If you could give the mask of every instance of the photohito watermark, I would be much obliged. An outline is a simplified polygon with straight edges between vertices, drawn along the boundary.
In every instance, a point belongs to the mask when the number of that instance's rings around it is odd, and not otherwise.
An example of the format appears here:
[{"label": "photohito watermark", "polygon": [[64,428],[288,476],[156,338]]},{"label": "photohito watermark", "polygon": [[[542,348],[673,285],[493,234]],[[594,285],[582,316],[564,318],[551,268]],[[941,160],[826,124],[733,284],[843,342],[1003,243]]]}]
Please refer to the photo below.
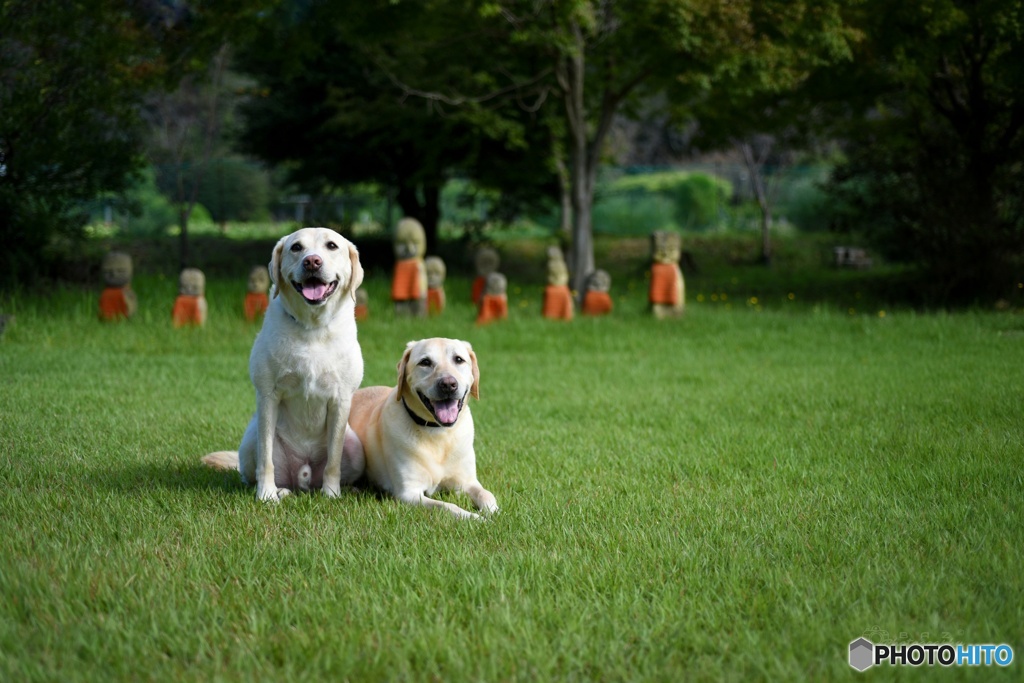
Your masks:
[{"label": "photohito watermark", "polygon": [[891,666],[994,666],[1007,667],[1013,662],[1014,654],[1012,647],[1006,644],[904,644],[876,644],[862,637],[851,642],[849,646],[849,665],[858,671],[864,671],[873,666],[887,664]]}]

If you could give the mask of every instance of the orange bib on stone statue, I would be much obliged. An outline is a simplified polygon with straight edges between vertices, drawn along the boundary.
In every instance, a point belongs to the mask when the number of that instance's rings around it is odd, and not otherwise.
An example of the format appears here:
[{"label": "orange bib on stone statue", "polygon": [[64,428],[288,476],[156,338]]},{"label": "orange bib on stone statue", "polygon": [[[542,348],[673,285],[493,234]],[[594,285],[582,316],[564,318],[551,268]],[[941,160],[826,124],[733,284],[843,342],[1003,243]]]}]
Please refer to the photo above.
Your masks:
[{"label": "orange bib on stone statue", "polygon": [[483,294],[480,305],[479,313],[476,322],[478,324],[485,324],[496,321],[507,319],[508,314],[507,297],[504,295],[497,295]]},{"label": "orange bib on stone statue", "polygon": [[473,304],[479,304],[483,295],[486,284],[486,276],[477,276],[473,282],[471,293]]},{"label": "orange bib on stone statue", "polygon": [[108,321],[112,321],[126,319],[130,316],[130,311],[128,301],[126,295],[126,288],[122,287],[106,287],[101,294],[99,305],[99,315],[101,320]]},{"label": "orange bib on stone statue", "polygon": [[554,319],[571,320],[573,317],[573,304],[571,292],[567,286],[561,285],[548,285],[545,289],[542,312],[543,317],[549,319]]},{"label": "orange bib on stone statue", "polygon": [[443,312],[445,307],[445,290],[438,288],[428,288],[427,293],[427,303],[428,313],[432,315],[437,315]]},{"label": "orange bib on stone statue", "polygon": [[391,295],[392,301],[405,301],[419,299],[421,295],[420,288],[420,260],[415,258],[398,260],[395,264]]},{"label": "orange bib on stone statue", "polygon": [[678,290],[679,274],[678,267],[673,264],[656,263],[652,265],[651,282],[649,293],[649,300],[651,304],[678,305],[679,289]]},{"label": "orange bib on stone statue", "polygon": [[610,295],[606,292],[594,291],[588,291],[585,296],[583,304],[583,313],[587,315],[603,315],[611,313],[613,305]]},{"label": "orange bib on stone statue", "polygon": [[244,305],[244,311],[245,317],[248,321],[252,322],[265,313],[269,305],[268,294],[260,292],[250,292],[246,294]]},{"label": "orange bib on stone statue", "polygon": [[175,327],[181,327],[187,325],[201,325],[205,322],[200,304],[202,297],[196,296],[181,295],[176,298],[172,313],[172,319]]}]

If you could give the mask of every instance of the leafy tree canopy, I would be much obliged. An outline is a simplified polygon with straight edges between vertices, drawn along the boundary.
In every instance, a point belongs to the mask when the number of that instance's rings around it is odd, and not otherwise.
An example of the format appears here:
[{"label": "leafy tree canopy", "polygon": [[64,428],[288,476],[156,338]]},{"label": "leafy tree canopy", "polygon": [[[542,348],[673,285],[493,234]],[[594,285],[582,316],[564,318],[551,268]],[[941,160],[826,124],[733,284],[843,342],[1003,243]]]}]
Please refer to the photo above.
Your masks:
[{"label": "leafy tree canopy", "polygon": [[850,208],[845,226],[865,232],[889,258],[923,265],[923,293],[936,302],[968,301],[1003,295],[1015,284],[1024,250],[1024,97],[1024,8],[1020,3],[1003,0],[980,2],[933,0],[894,4],[872,0],[863,4],[858,21],[866,38],[858,47],[855,60],[816,82],[812,94],[838,137],[846,141],[846,160],[836,171],[830,188]]},{"label": "leafy tree canopy", "polygon": [[240,0],[213,3],[104,0],[10,0],[0,3],[0,237],[6,246],[0,259],[0,287],[41,276],[39,251],[53,234],[74,234],[85,221],[77,210],[81,203],[103,191],[123,190],[131,174],[140,166],[143,130],[138,107],[147,90],[172,84],[183,74],[201,64],[226,27],[243,21],[254,9]]},{"label": "leafy tree canopy", "polygon": [[[508,107],[500,98],[473,100],[463,93],[500,89],[504,87],[482,65],[493,66],[503,48],[471,3],[442,3],[426,1],[366,2],[355,8],[322,3],[283,5],[263,23],[261,37],[241,54],[240,65],[261,84],[246,110],[248,129],[244,137],[246,148],[273,163],[287,165],[295,182],[311,188],[374,181],[394,189],[403,212],[421,219],[432,242],[439,216],[439,190],[451,173],[471,174],[489,184],[512,175],[522,181],[517,185],[525,199],[545,192],[552,176],[544,154],[524,153],[531,133],[526,108]],[[507,86],[516,78],[509,73],[504,79]]]}]

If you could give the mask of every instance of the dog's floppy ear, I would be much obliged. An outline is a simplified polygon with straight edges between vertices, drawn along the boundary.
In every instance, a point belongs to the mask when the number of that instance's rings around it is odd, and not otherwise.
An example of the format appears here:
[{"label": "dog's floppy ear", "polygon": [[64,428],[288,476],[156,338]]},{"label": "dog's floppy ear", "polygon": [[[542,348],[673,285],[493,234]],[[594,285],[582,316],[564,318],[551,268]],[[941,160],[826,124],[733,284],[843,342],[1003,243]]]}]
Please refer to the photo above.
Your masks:
[{"label": "dog's floppy ear", "polygon": [[398,379],[397,382],[397,394],[396,401],[401,400],[408,386],[406,375],[407,365],[411,355],[411,351],[416,342],[410,341],[407,345],[402,357],[397,366]]},{"label": "dog's floppy ear", "polygon": [[354,302],[356,299],[356,290],[361,284],[364,278],[364,272],[359,257],[357,248],[350,242],[348,247],[351,264],[351,273],[347,292],[351,297]]},{"label": "dog's floppy ear", "polygon": [[474,398],[478,400],[480,399],[479,389],[480,381],[480,373],[476,355],[469,343],[465,343],[470,357],[473,380],[470,390],[470,395]]},{"label": "dog's floppy ear", "polygon": [[278,296],[281,285],[280,284],[283,277],[280,271],[284,246],[287,240],[287,236],[281,238],[273,249],[272,256],[268,269],[272,285],[272,297]]}]

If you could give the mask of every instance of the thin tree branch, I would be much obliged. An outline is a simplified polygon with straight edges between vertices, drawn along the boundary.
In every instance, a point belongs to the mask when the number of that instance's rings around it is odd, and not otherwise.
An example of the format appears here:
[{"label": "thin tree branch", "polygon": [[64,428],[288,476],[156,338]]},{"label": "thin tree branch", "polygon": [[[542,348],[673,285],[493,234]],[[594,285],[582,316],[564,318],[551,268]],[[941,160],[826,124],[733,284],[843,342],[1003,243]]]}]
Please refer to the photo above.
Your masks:
[{"label": "thin tree branch", "polygon": [[514,94],[518,97],[522,92],[542,81],[553,73],[553,69],[548,67],[526,81],[518,83],[513,82],[509,85],[487,93],[475,96],[451,96],[443,93],[415,88],[405,83],[377,59],[371,57],[374,63],[395,87],[402,91],[404,97],[415,97],[454,106],[461,106],[469,104],[479,104]]}]

